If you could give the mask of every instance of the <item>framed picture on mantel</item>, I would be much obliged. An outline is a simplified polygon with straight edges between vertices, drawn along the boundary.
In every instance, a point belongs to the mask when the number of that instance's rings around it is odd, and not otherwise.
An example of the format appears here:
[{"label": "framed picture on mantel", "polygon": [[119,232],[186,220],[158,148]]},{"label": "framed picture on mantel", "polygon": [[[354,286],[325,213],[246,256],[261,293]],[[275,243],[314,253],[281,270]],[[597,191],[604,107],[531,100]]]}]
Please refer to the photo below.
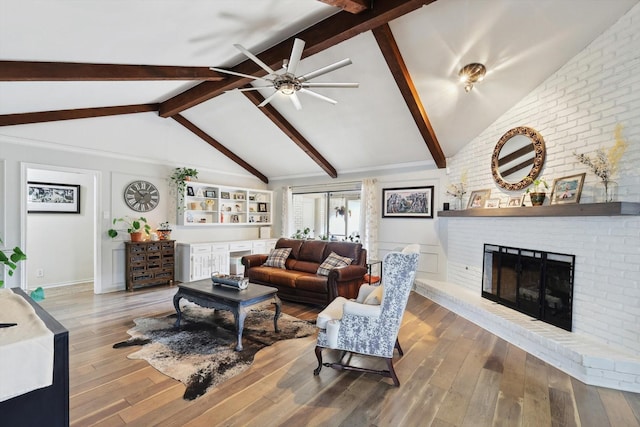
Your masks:
[{"label": "framed picture on mantel", "polygon": [[586,173],[573,175],[555,179],[552,187],[552,191],[550,199],[550,204],[570,204],[579,203],[580,198]]}]

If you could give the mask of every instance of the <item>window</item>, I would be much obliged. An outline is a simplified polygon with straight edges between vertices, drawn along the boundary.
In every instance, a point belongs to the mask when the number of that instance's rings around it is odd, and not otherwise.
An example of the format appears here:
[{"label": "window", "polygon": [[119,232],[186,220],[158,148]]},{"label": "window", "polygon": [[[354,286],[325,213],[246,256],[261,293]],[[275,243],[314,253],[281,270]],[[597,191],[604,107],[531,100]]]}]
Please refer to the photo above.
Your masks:
[{"label": "window", "polygon": [[[343,241],[341,240],[360,241],[361,211],[360,183],[357,189],[341,189],[337,191],[318,191],[318,188],[293,188],[293,197],[292,210],[294,230],[299,230],[304,233],[306,229],[310,230],[307,237]],[[354,188],[353,183],[349,187]]]}]

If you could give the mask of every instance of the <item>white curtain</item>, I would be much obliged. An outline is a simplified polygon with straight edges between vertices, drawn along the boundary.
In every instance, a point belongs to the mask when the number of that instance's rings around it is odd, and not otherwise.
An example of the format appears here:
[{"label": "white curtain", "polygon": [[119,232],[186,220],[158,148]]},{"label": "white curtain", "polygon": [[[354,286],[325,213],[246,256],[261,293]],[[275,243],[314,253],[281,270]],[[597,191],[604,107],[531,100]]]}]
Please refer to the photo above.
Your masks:
[{"label": "white curtain", "polygon": [[286,186],[282,188],[282,205],[281,228],[282,231],[281,236],[284,237],[290,237],[293,233],[293,216],[289,214],[292,204],[293,199],[292,192],[292,187]]},{"label": "white curtain", "polygon": [[361,198],[361,224],[363,224],[363,233],[362,240],[363,246],[367,251],[368,259],[378,259],[378,243],[379,203],[377,196],[376,184],[376,180],[368,178],[362,181]]}]

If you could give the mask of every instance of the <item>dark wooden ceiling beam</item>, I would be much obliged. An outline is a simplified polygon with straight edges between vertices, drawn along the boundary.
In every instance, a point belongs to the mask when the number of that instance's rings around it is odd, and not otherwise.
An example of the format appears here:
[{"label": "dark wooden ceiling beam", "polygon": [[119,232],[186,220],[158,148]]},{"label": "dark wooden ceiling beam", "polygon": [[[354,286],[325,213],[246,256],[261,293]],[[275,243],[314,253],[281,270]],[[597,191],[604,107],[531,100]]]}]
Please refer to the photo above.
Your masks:
[{"label": "dark wooden ceiling beam", "polygon": [[388,24],[385,24],[377,28],[373,29],[374,36],[403,97],[436,165],[440,168],[446,168],[446,159],[425,111],[407,68]]},{"label": "dark wooden ceiling beam", "polygon": [[350,13],[357,14],[363,12],[368,9],[373,0],[318,0],[321,2],[333,6],[340,8],[345,11]]},{"label": "dark wooden ceiling beam", "polygon": [[226,77],[205,67],[162,66],[144,65],[97,64],[87,63],[45,62],[27,61],[0,61],[0,81],[129,81],[152,80],[196,80],[217,81],[224,80]]},{"label": "dark wooden ceiling beam", "polygon": [[180,114],[170,116],[176,121],[196,135],[234,162],[258,178],[267,185],[269,183],[268,178],[253,167],[230,150]]},{"label": "dark wooden ceiling beam", "polygon": [[[337,178],[337,171],[306,139],[303,135],[294,128],[272,105],[268,104],[259,109],[283,132],[301,149],[332,178]],[[244,91],[243,94],[257,106],[264,101],[264,97],[256,91]]]},{"label": "dark wooden ceiling beam", "polygon": [[148,112],[154,112],[158,110],[160,104],[155,103],[151,104],[142,104],[122,106],[101,107],[93,108],[74,109],[50,111],[0,115],[0,126],[6,126],[68,120],[128,114]]},{"label": "dark wooden ceiling beam", "polygon": [[[362,33],[373,29],[403,15],[413,11],[436,0],[386,0],[382,2],[377,2],[373,8],[356,15],[346,12],[340,12],[312,26],[292,37],[259,54],[261,60],[273,68],[280,68],[283,59],[289,58],[294,39],[299,37],[306,42],[302,57],[306,57],[322,51]],[[163,117],[169,117],[221,94],[226,91],[244,86],[253,80],[246,78],[231,76],[226,80],[219,82],[204,82],[161,103],[159,114]],[[252,61],[248,59],[232,68],[233,71],[256,76],[264,76],[265,72]]]}]

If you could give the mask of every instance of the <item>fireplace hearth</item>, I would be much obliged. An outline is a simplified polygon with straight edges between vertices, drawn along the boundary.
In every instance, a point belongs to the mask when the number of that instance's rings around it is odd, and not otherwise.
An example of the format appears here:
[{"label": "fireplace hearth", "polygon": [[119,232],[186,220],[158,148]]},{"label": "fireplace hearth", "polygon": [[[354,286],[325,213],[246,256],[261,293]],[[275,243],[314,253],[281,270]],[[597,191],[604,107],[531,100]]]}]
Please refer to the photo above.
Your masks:
[{"label": "fireplace hearth", "polygon": [[572,330],[572,315],[573,283],[575,256],[571,255],[495,245],[485,243],[484,248],[483,277],[482,296],[506,306],[568,331]]}]

